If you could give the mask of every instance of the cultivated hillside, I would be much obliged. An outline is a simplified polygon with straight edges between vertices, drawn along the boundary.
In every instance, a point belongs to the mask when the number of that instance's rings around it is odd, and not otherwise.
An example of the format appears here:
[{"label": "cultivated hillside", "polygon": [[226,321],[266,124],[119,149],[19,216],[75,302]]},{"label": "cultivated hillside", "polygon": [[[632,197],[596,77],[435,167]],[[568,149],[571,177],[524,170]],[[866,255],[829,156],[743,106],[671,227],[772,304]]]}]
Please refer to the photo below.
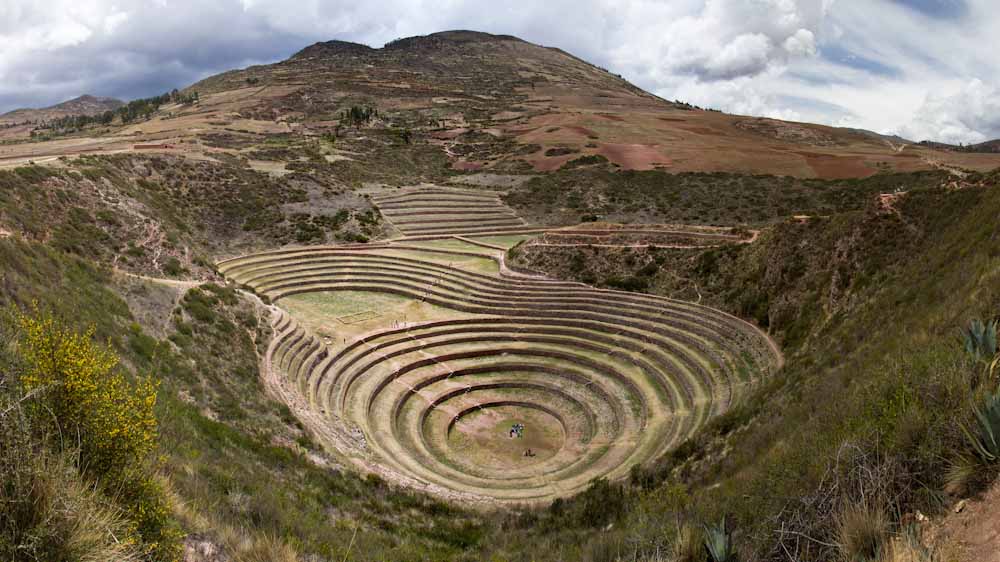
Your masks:
[{"label": "cultivated hillside", "polygon": [[70,154],[133,150],[136,142],[172,144],[185,142],[184,153],[205,154],[221,149],[236,155],[262,140],[256,135],[285,132],[308,137],[336,134],[343,111],[353,107],[377,109],[374,123],[366,116],[363,124],[390,128],[447,156],[450,170],[527,173],[550,171],[601,157],[616,169],[787,175],[802,178],[860,178],[886,171],[912,171],[955,167],[988,170],[1000,163],[997,155],[959,152],[900,142],[862,131],[723,114],[659,99],[615,75],[557,49],[534,45],[513,37],[456,31],[398,40],[380,48],[337,41],[314,44],[279,63],[223,73],[190,86],[184,92],[201,94],[197,107],[168,105],[151,122],[99,134],[77,134],[75,141],[0,151],[0,163]]}]

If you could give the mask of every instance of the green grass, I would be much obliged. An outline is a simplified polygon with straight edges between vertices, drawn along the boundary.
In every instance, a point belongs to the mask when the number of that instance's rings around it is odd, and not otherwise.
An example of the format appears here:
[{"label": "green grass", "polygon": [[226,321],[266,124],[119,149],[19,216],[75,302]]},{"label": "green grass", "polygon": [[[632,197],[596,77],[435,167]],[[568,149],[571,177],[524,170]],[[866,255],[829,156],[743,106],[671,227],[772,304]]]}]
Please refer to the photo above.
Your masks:
[{"label": "green grass", "polygon": [[456,250],[467,252],[480,253],[488,253],[487,249],[460,240],[452,239],[443,239],[439,240],[430,240],[410,242],[405,242],[409,246],[417,246],[425,248]]},{"label": "green grass", "polygon": [[470,237],[471,239],[489,244],[505,247],[509,249],[526,240],[536,237],[538,235],[509,235],[505,236],[490,236],[484,237],[474,236]]},{"label": "green grass", "polygon": [[[489,275],[497,275],[499,271],[499,265],[491,259],[472,256],[457,255],[438,252],[417,250],[390,249],[382,251],[379,254],[394,256],[407,257],[453,267],[471,272]],[[425,246],[425,242],[415,242],[413,246],[433,248],[433,246]],[[483,249],[477,247],[475,251],[481,254]]]},{"label": "green grass", "polygon": [[286,297],[283,301],[283,306],[293,312],[298,309],[308,309],[310,313],[330,317],[331,319],[368,311],[373,311],[377,313],[383,310],[397,307],[413,300],[403,297],[389,294],[360,291],[334,291],[330,292],[307,293]]}]

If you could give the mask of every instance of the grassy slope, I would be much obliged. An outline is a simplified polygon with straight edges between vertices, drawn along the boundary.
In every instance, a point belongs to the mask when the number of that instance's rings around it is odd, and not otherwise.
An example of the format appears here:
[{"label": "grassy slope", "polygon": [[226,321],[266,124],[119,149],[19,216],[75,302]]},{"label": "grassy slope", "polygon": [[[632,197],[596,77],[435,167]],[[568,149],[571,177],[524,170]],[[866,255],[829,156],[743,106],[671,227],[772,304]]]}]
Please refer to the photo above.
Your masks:
[{"label": "grassy slope", "polygon": [[[755,551],[779,556],[774,533],[781,509],[791,510],[782,518],[792,522],[799,513],[802,533],[829,539],[832,531],[828,514],[810,512],[809,499],[823,492],[822,480],[843,444],[852,443],[899,467],[901,481],[888,483],[903,512],[917,508],[934,511],[949,459],[961,443],[954,417],[967,409],[972,369],[955,336],[970,317],[997,315],[1000,310],[1000,245],[995,217],[1000,216],[1000,191],[994,189],[914,193],[900,204],[901,218],[854,219],[857,231],[844,224],[837,243],[810,245],[820,253],[813,265],[780,281],[777,288],[805,285],[798,314],[789,314],[786,321],[792,326],[802,318],[810,318],[815,333],[790,340],[794,353],[783,377],[744,410],[733,414],[755,423],[729,440],[730,453],[698,478],[722,484],[707,494],[714,515],[731,511],[745,528]],[[826,234],[821,228],[814,234],[786,233],[785,246],[799,248]],[[767,275],[742,281],[766,294],[769,285]],[[827,269],[846,250],[851,257],[847,271]],[[867,228],[869,220],[889,223]]]},{"label": "grassy slope", "polygon": [[241,253],[253,248],[375,237],[381,235],[381,220],[364,198],[352,194],[341,184],[326,184],[305,173],[289,174],[278,180],[244,167],[240,160],[215,163],[185,161],[168,157],[114,156],[79,158],[63,170],[34,166],[0,172],[0,227],[82,257],[146,275],[179,276],[191,271],[207,275],[211,256]]},{"label": "grassy slope", "polygon": [[[196,256],[313,238],[317,224],[324,240],[336,233],[323,222],[334,210],[297,216],[297,209],[346,186],[376,179],[359,164],[303,162],[301,172],[276,182],[231,162],[201,165],[144,157],[81,158],[69,173],[30,168],[0,174],[1,223],[35,242],[0,239],[3,300],[24,304],[35,298],[77,322],[96,322],[100,339],[109,339],[135,369],[158,369],[165,380],[163,423],[168,470],[179,496],[189,504],[188,527],[234,548],[240,527],[251,537],[275,536],[303,551],[340,557],[360,521],[353,559],[453,558],[470,547],[508,559],[571,558],[624,543],[649,550],[668,535],[679,510],[711,519],[726,511],[737,516],[742,544],[763,553],[775,553],[774,521],[758,517],[785,509],[803,511],[839,445],[847,440],[868,446],[877,435],[883,457],[898,462],[932,491],[940,489],[943,469],[957,438],[948,416],[965,405],[968,370],[952,336],[968,316],[994,314],[998,307],[996,215],[1000,214],[997,190],[916,191],[900,202],[901,218],[864,211],[872,193],[940,183],[939,175],[883,176],[852,182],[802,182],[780,178],[606,172],[589,168],[542,177],[507,200],[519,208],[554,213],[547,220],[576,221],[581,213],[598,213],[612,218],[713,223],[766,222],[789,213],[841,214],[800,224],[780,224],[754,246],[686,256],[676,264],[711,301],[765,323],[793,351],[786,373],[751,403],[720,420],[701,437],[625,488],[599,485],[576,501],[562,502],[548,510],[483,519],[309,461],[316,452],[281,405],[262,396],[252,358],[266,332],[247,301],[211,291],[183,300],[180,311],[153,324],[114,293],[111,273],[94,263],[112,263],[147,274],[167,274],[165,263],[125,244],[152,217],[164,234],[153,246],[186,259],[180,265],[197,270]],[[413,148],[412,178],[444,173],[441,161],[425,163]],[[796,518],[803,532],[824,538],[830,527],[815,515]],[[896,489],[908,506],[924,505],[932,493],[913,494],[905,479]],[[652,287],[671,293],[680,289],[659,272]],[[594,528],[612,522],[614,530],[587,544]],[[177,348],[158,342],[152,335],[172,336]],[[125,206],[101,199],[99,186]]]},{"label": "grassy slope", "polygon": [[176,495],[184,527],[196,537],[216,543],[231,554],[262,555],[268,540],[286,543],[297,551],[336,560],[345,556],[353,538],[351,560],[459,559],[466,548],[480,543],[486,529],[480,516],[460,512],[433,499],[393,488],[381,482],[339,470],[333,462],[318,451],[285,406],[267,397],[258,379],[256,353],[267,341],[269,329],[259,320],[253,303],[230,289],[209,285],[185,293],[175,309],[171,304],[171,291],[152,298],[166,299],[169,340],[157,340],[137,323],[126,302],[112,289],[120,285],[106,269],[39,244],[13,240],[0,240],[0,255],[5,266],[0,287],[0,305],[37,303],[50,308],[74,326],[96,325],[98,338],[107,342],[121,354],[130,370],[155,373],[163,381],[159,403],[163,471]]},{"label": "grassy slope", "polygon": [[[1000,191],[994,187],[952,191],[933,189],[915,191],[897,203],[898,214],[861,211],[819,220],[779,225],[753,246],[711,251],[693,260],[688,270],[714,298],[735,311],[754,316],[783,336],[790,359],[783,373],[746,404],[716,421],[700,436],[646,472],[635,474],[634,482],[648,491],[631,490],[627,508],[612,532],[591,541],[584,553],[649,551],[664,544],[679,520],[716,520],[726,513],[735,520],[742,549],[767,559],[785,559],[785,548],[801,559],[831,559],[835,550],[819,543],[835,543],[832,514],[845,502],[859,502],[861,493],[880,491],[897,515],[917,509],[932,513],[948,501],[942,491],[949,462],[963,446],[956,420],[967,417],[973,366],[957,341],[958,330],[969,319],[1000,314]],[[562,556],[573,541],[564,533],[561,539],[548,538]],[[548,512],[542,521],[559,521],[562,516]],[[867,480],[858,476],[868,471],[877,476]]]}]

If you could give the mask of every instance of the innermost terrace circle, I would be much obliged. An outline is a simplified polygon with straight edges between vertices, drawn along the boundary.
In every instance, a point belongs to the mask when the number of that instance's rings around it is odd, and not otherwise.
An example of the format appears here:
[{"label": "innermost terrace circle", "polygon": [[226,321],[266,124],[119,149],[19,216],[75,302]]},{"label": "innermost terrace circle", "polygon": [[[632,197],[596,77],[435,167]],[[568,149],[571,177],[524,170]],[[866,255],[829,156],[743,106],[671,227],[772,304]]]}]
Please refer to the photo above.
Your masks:
[{"label": "innermost terrace circle", "polygon": [[[517,472],[534,467],[553,457],[565,446],[566,432],[562,422],[550,413],[529,404],[499,404],[485,406],[468,412],[457,420],[448,432],[448,454],[462,457],[463,462],[489,470],[510,470],[515,472],[510,476],[518,476]],[[510,429],[516,424],[524,425],[523,437],[510,437]],[[533,456],[524,456],[529,449]]]}]

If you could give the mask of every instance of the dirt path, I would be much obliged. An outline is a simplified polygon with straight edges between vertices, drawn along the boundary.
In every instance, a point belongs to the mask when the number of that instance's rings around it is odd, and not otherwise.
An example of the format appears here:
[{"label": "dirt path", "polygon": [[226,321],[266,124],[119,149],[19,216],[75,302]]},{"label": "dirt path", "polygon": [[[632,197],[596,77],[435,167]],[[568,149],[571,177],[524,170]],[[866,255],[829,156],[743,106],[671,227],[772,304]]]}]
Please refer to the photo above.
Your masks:
[{"label": "dirt path", "polygon": [[508,248],[501,246],[495,245],[484,242],[479,241],[474,239],[459,235],[455,235],[454,238],[460,241],[473,245],[489,249],[503,251],[501,252],[506,252]]},{"label": "dirt path", "polygon": [[930,166],[937,169],[945,171],[963,180],[968,174],[967,172],[955,167],[941,162],[927,156],[921,156],[921,160]]},{"label": "dirt path", "polygon": [[979,498],[969,501],[959,502],[943,520],[927,529],[929,543],[949,559],[958,562],[1000,562],[1000,481]]},{"label": "dirt path", "polygon": [[532,243],[528,246],[547,247],[585,247],[608,248],[635,249],[642,249],[651,247],[667,249],[710,249],[724,246],[726,244],[696,245],[671,244],[667,245],[661,244],[611,244],[589,243]]},{"label": "dirt path", "polygon": [[189,280],[180,280],[154,277],[138,274],[115,268],[113,273],[121,275],[153,282],[159,284],[166,285],[178,288],[190,289],[201,285],[209,281]]}]

